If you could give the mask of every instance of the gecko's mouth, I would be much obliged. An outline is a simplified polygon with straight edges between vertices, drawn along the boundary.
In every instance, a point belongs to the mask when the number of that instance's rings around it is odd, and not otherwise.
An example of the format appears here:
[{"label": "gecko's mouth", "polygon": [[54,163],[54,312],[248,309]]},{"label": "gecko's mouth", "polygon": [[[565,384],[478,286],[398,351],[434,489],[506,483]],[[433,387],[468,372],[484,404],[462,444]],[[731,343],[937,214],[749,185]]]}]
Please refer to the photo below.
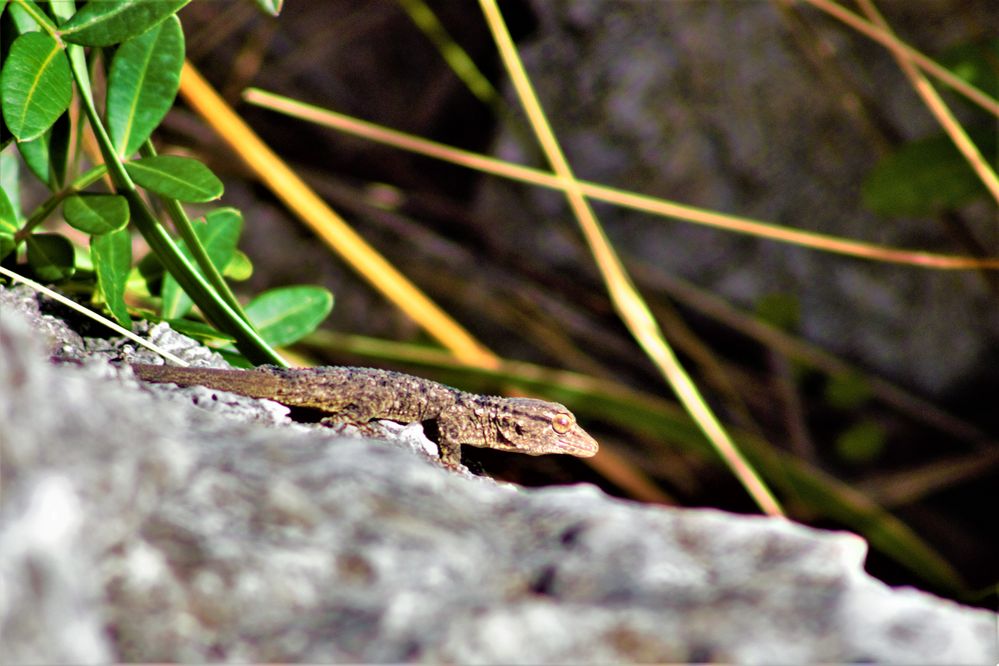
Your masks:
[{"label": "gecko's mouth", "polygon": [[576,429],[559,437],[557,441],[557,445],[561,452],[579,457],[592,457],[598,452],[599,448],[598,442],[586,432],[577,427]]}]

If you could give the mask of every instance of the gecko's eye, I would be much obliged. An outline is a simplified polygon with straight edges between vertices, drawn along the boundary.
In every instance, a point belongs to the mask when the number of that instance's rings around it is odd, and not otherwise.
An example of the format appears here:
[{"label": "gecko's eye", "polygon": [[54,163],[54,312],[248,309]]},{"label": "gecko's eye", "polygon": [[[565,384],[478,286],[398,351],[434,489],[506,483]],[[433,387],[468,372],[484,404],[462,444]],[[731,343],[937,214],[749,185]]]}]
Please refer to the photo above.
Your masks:
[{"label": "gecko's eye", "polygon": [[572,426],[572,418],[569,414],[563,413],[559,413],[553,417],[551,422],[554,430],[559,434],[563,434],[569,431]]}]

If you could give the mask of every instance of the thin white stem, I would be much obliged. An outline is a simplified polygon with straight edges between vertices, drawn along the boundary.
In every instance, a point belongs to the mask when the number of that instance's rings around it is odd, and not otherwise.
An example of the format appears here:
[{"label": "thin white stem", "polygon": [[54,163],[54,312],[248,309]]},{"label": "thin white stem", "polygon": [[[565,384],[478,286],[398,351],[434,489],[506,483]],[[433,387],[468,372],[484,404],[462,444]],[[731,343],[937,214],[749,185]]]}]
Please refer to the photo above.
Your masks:
[{"label": "thin white stem", "polygon": [[0,266],[0,273],[18,282],[25,284],[35,290],[48,296],[64,305],[73,309],[83,315],[103,324],[118,333],[162,356],[173,363],[183,366],[189,365],[186,361],[142,338],[114,322],[86,308],[58,293],[30,279],[20,275]]}]

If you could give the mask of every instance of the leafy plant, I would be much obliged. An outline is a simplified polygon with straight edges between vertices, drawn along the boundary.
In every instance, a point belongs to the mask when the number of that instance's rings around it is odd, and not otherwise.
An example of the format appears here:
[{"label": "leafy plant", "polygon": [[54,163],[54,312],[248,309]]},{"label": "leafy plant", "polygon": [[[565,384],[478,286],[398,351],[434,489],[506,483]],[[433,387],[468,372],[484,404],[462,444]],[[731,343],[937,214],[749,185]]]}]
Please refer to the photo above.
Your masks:
[{"label": "leafy plant", "polygon": [[[957,149],[949,137],[941,133],[904,145],[880,161],[865,179],[862,188],[863,201],[866,207],[876,213],[887,216],[915,216],[936,214],[943,210],[955,208],[988,195],[988,191]],[[974,128],[969,134],[984,156],[996,155],[997,147],[995,126]]]},{"label": "leafy plant", "polygon": [[[231,208],[211,209],[200,222],[192,223],[181,204],[216,202],[223,194],[223,184],[202,162],[188,157],[157,155],[150,138],[172,106],[180,85],[185,53],[184,35],[177,12],[191,0],[109,0],[84,4],[78,11],[74,2],[15,0],[0,7],[5,49],[0,54],[0,147],[6,172],[0,191],[0,259],[9,267],[23,258],[21,269],[46,282],[73,283],[73,291],[88,290],[120,324],[131,327],[133,315],[166,320],[208,342],[224,346],[236,362],[285,364],[271,346],[288,344],[314,330],[332,308],[332,294],[316,286],[275,290],[257,298],[267,306],[243,311],[222,275],[249,275],[247,260],[236,248],[243,222],[240,212]],[[50,191],[48,197],[26,217],[20,210],[20,179],[32,175]],[[39,231],[41,227],[59,208],[66,224],[89,239],[88,247],[77,248],[66,234]],[[133,268],[132,231],[139,231],[152,250],[152,257]],[[100,153],[85,156],[78,149],[87,130],[93,134]],[[168,214],[181,239],[169,234],[149,202]],[[103,68],[106,87],[96,90],[90,73]],[[195,304],[210,327],[191,317]],[[16,150],[19,161],[7,157]]]},{"label": "leafy plant", "polygon": [[[861,193],[865,206],[873,212],[887,216],[915,216],[936,214],[943,210],[953,209],[988,196],[988,190],[949,137],[943,133],[937,133],[905,144],[879,161],[864,180]],[[960,78],[984,91],[994,98],[999,90],[999,70],[995,65],[999,56],[999,38],[992,38],[984,41],[957,45],[941,55],[940,62]],[[969,137],[986,159],[994,158],[999,147],[995,122],[991,116],[977,120],[979,114],[969,108],[971,119],[967,124]]]}]

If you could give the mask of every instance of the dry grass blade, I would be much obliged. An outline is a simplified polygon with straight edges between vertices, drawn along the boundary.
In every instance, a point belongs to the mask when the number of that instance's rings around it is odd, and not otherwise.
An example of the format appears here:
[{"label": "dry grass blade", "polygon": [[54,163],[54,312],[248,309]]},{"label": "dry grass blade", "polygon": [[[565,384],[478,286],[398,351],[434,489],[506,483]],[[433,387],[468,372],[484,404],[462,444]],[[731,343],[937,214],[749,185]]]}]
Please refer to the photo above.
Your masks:
[{"label": "dry grass blade", "polygon": [[765,513],[772,515],[783,515],[783,511],[770,491],[738,450],[697,390],[666,341],[649,309],[637,291],[594,215],[545,117],[494,0],[479,0],[499,49],[500,54],[543,150],[561,183],[608,289],[612,301],[621,318],[645,352],[663,374],[686,408],[733,472]]},{"label": "dry grass blade", "polygon": [[[726,214],[677,203],[584,180],[575,181],[587,197],[628,208],[732,232],[745,234],[852,257],[940,270],[999,269],[999,259],[969,257],[888,247],[785,227],[749,218]],[[251,87],[243,95],[247,102],[394,147],[510,179],[556,190],[565,191],[562,182],[555,176],[542,170],[515,164],[432,141],[328,110],[322,109]]]}]

